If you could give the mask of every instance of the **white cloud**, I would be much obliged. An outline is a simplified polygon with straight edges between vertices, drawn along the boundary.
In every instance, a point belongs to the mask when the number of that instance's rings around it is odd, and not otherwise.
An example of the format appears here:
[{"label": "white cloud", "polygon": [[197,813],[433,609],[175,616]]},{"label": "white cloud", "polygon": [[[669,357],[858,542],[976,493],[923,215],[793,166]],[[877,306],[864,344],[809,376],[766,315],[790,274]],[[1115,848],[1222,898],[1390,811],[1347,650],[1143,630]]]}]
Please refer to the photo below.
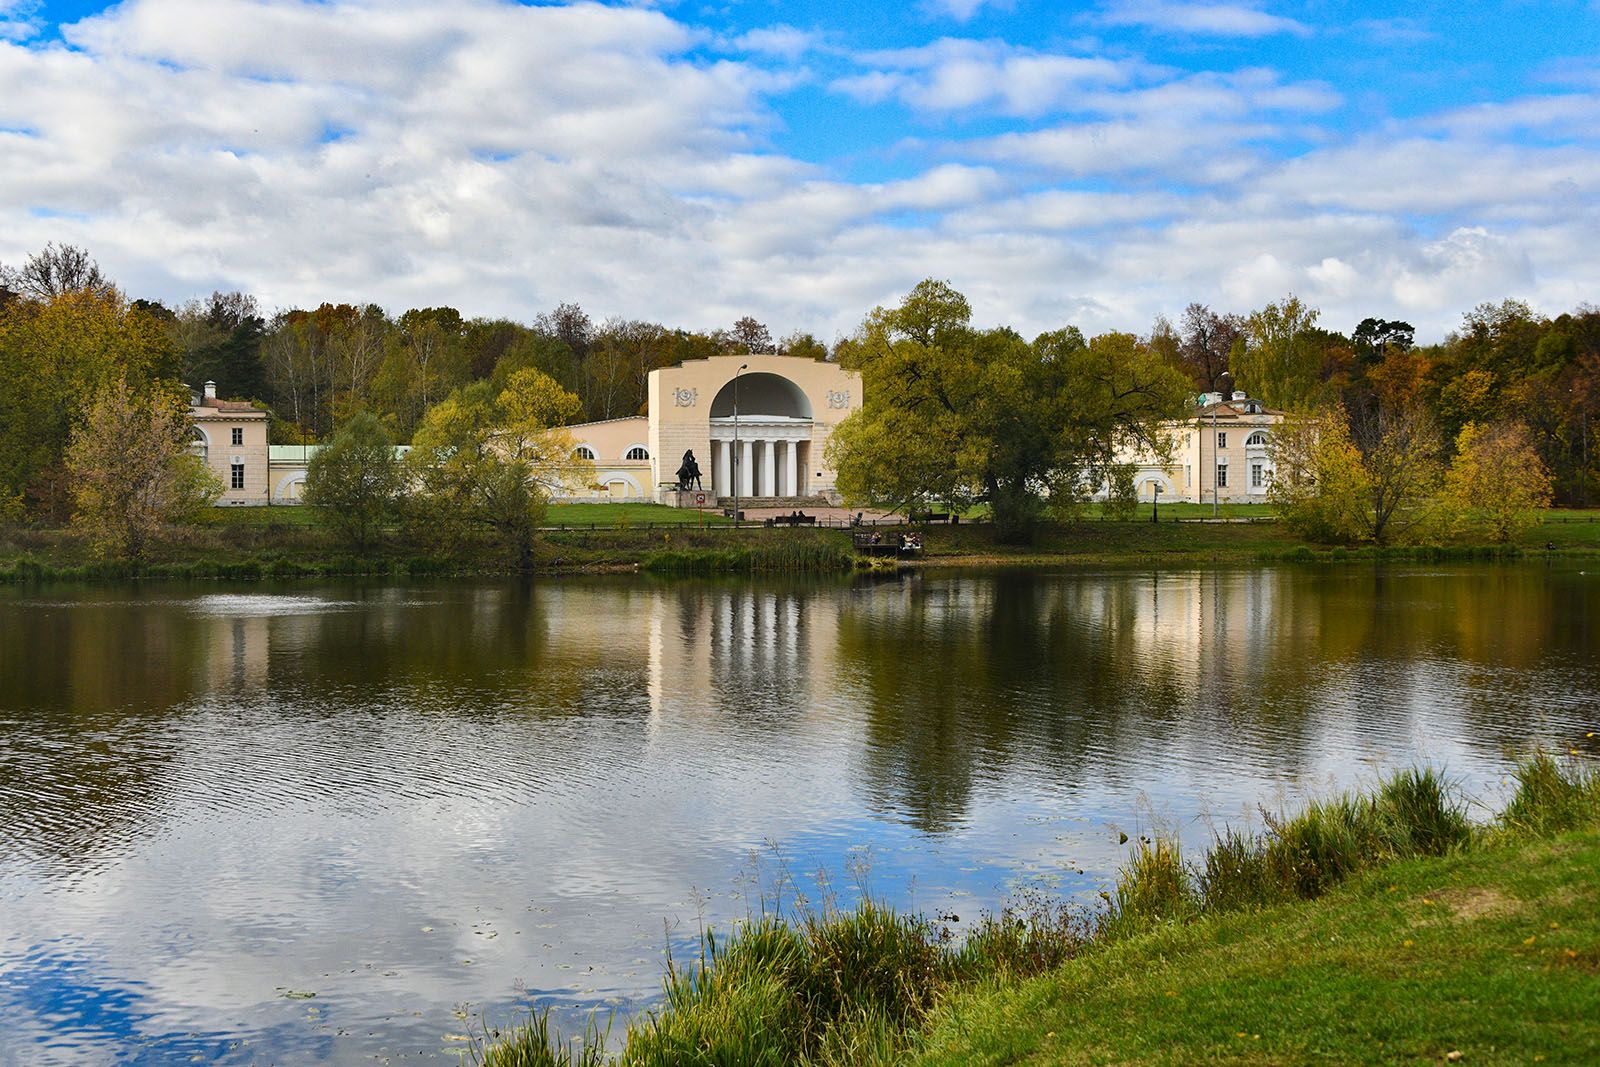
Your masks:
[{"label": "white cloud", "polygon": [[821,44],[821,34],[803,30],[784,24],[748,31],[733,40],[734,49],[746,52],[777,56],[785,59],[794,60]]},{"label": "white cloud", "polygon": [[893,99],[916,111],[944,113],[990,110],[1010,115],[1035,116],[1067,105],[1086,88],[1127,83],[1141,65],[1097,57],[1068,56],[1014,47],[1003,42],[945,38],[924,47],[861,54],[857,62],[871,69],[835,80],[833,89],[867,103]]},{"label": "white cloud", "polygon": [[1009,6],[1009,4],[999,3],[994,0],[922,0],[922,8],[933,15],[949,17],[960,22],[968,21],[986,6]]},{"label": "white cloud", "polygon": [[1136,26],[1159,32],[1208,36],[1254,38],[1286,33],[1298,36],[1310,36],[1311,28],[1296,20],[1271,14],[1253,6],[1224,3],[1190,3],[1177,0],[1113,0],[1096,17],[1098,21],[1110,26]]},{"label": "white cloud", "polygon": [[772,97],[794,84],[791,61],[816,42],[780,26],[706,56],[707,35],[659,10],[587,4],[551,8],[482,0],[447,6],[415,0],[131,0],[65,32],[70,45],[0,43],[0,260],[13,263],[52,240],[84,244],[135,294],[177,301],[218,286],[253,290],[268,307],[374,300],[394,310],[449,302],[467,313],[528,317],[570,298],[600,316],[619,314],[708,329],[754,313],[780,334],[801,327],[831,338],[928,275],[952,278],[987,322],[1010,322],[1025,334],[1075,321],[1089,331],[1137,328],[1196,299],[1242,311],[1293,290],[1323,307],[1327,324],[1344,329],[1368,314],[1398,314],[1437,337],[1476,301],[1516,295],[1555,310],[1592,297],[1592,248],[1600,244],[1600,165],[1592,95],[1559,92],[1440,113],[1351,138],[1325,121],[1344,101],[1331,87],[1258,68],[1185,74],[1085,47],[1070,54],[948,38],[917,48],[853,55],[843,99],[910,107],[938,131],[897,149],[895,180],[848,181],[828,161],[804,162],[771,149]]}]

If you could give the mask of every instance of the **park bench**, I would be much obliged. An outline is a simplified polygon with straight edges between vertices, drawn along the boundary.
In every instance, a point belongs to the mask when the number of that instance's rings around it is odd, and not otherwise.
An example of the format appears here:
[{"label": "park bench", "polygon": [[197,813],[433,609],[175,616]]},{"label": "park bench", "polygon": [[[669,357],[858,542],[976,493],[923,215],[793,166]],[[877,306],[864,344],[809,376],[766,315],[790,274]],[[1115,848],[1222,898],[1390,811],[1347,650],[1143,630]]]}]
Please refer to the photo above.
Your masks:
[{"label": "park bench", "polygon": [[795,513],[788,515],[782,515],[771,517],[765,520],[764,524],[769,527],[786,525],[790,526],[809,525],[814,526],[818,523],[816,516],[802,513]]}]

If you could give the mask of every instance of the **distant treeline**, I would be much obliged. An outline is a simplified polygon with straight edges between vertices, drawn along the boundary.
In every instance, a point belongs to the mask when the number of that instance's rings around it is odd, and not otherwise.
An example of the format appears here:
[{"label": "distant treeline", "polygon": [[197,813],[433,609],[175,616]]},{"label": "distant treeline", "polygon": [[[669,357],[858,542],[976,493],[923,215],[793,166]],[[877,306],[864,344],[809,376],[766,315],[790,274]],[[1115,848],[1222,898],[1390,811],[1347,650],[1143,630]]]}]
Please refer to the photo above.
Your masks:
[{"label": "distant treeline", "polygon": [[[215,380],[221,397],[254,401],[272,410],[274,443],[324,440],[358,410],[375,413],[393,440],[409,441],[428,409],[462,386],[481,380],[500,386],[518,369],[538,368],[580,399],[584,421],[643,413],[649,371],[685,360],[732,352],[781,352],[801,358],[829,359],[829,348],[805,332],[774,340],[765,326],[750,317],[710,334],[620,317],[596,323],[580,306],[564,304],[530,322],[465,317],[450,307],[414,308],[396,316],[374,305],[329,304],[265,315],[252,295],[232,291],[172,307],[122,294],[81,248],[51,245],[16,268],[0,267],[0,502],[51,498],[50,482],[87,394],[119,373],[131,383],[167,379],[193,386]],[[1377,317],[1365,319],[1347,335],[1318,326],[1317,312],[1292,297],[1249,314],[1221,313],[1194,303],[1173,323],[1161,318],[1137,343],[1181,368],[1199,390],[1214,389],[1226,370],[1238,387],[1276,407],[1311,411],[1342,401],[1356,436],[1379,408],[1423,409],[1449,440],[1467,423],[1523,422],[1553,478],[1556,503],[1581,506],[1596,499],[1595,463],[1588,443],[1589,414],[1600,399],[1600,311],[1588,306],[1549,320],[1518,301],[1479,306],[1441,345],[1417,346],[1409,323]]]}]

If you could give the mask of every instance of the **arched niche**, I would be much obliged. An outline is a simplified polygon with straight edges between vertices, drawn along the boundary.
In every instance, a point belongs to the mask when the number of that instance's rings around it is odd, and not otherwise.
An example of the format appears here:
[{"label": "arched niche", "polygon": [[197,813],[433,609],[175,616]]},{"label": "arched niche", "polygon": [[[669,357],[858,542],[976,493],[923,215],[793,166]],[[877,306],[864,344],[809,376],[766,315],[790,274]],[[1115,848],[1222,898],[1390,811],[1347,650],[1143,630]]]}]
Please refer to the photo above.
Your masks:
[{"label": "arched niche", "polygon": [[[813,416],[811,405],[803,390],[783,376],[763,371],[739,375],[737,379],[738,413],[740,419],[765,416],[811,420]],[[710,418],[725,418],[734,416],[735,381],[730,381],[717,394],[712,403]]]}]

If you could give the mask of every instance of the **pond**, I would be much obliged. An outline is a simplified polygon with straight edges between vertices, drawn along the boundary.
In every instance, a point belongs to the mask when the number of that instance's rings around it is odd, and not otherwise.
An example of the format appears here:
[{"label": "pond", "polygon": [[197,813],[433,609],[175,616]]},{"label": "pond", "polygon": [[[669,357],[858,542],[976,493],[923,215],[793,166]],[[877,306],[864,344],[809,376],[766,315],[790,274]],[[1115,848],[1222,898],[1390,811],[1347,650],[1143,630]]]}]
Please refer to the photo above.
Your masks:
[{"label": "pond", "polygon": [[1259,809],[1374,781],[1385,769],[1426,761],[1492,806],[1515,754],[1533,744],[1593,746],[1600,695],[1600,574],[1535,564],[1466,567],[1294,567],[1166,572],[930,573],[874,581],[658,582],[628,577],[515,583],[59,586],[0,592],[0,1064],[455,1063],[471,1019],[506,1020],[525,1004],[551,1004],[564,1022],[649,1006],[668,950],[690,953],[699,929],[795,899],[852,901],[861,887],[899,906],[971,917],[1027,886],[1093,901],[1125,855],[1117,837],[1161,827],[1200,847],[1222,823],[1259,823]]}]

